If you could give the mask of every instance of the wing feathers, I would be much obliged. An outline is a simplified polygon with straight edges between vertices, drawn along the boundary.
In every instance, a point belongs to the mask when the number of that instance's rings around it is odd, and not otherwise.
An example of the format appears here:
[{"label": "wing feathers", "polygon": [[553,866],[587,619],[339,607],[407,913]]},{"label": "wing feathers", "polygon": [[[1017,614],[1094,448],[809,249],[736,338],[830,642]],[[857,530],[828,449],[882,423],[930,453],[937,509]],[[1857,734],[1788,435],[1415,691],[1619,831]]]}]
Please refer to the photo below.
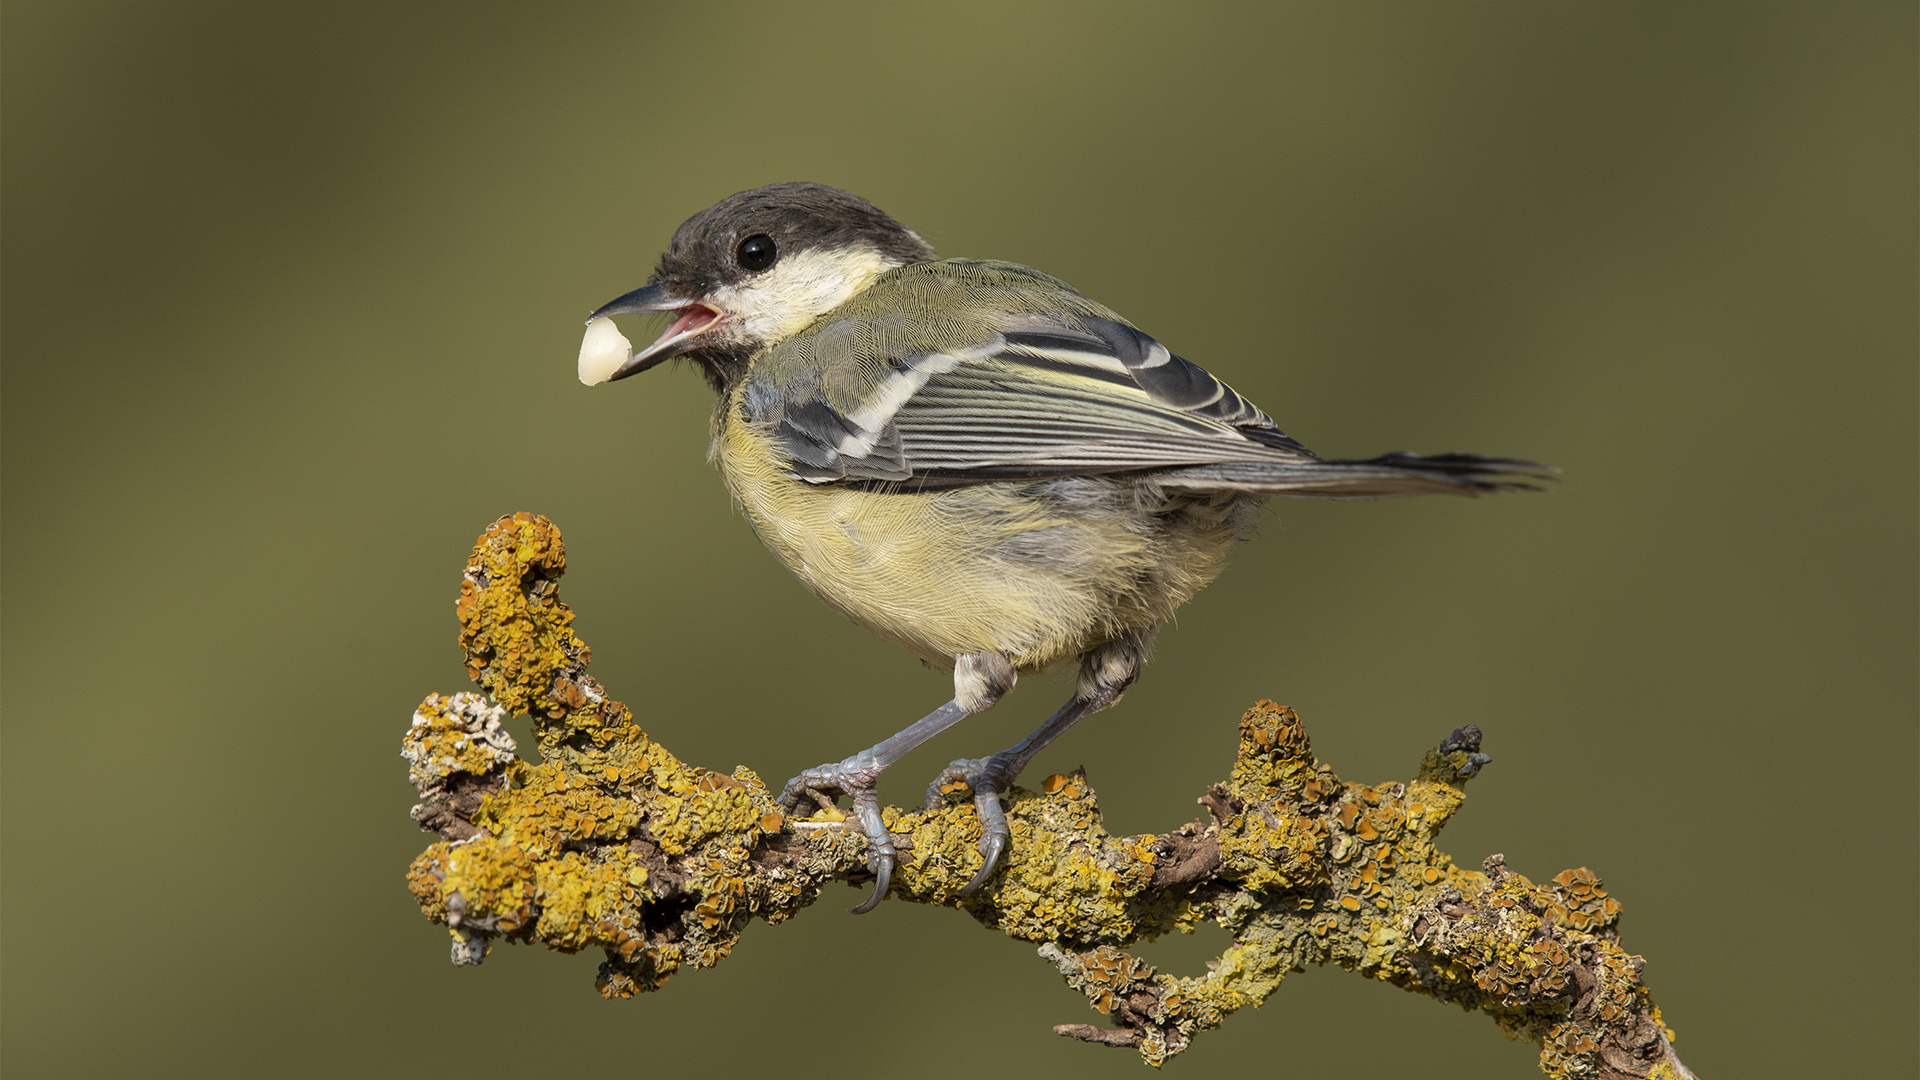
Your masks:
[{"label": "wing feathers", "polygon": [[1060,320],[1032,318],[967,348],[905,356],[832,357],[832,364],[859,363],[878,373],[854,407],[836,409],[812,382],[793,399],[770,386],[749,387],[745,400],[751,422],[771,422],[796,476],[815,483],[849,480],[899,481],[937,476],[950,483],[1233,462],[1308,462],[1315,458],[1225,384],[1122,322],[1084,317],[1084,330]]},{"label": "wing feathers", "polygon": [[1304,447],[1284,435],[1267,415],[1202,368],[1170,352],[1163,345],[1129,325],[1111,320],[1092,318],[1084,322],[1105,340],[1145,392],[1158,402],[1216,420],[1270,446],[1307,453]]}]

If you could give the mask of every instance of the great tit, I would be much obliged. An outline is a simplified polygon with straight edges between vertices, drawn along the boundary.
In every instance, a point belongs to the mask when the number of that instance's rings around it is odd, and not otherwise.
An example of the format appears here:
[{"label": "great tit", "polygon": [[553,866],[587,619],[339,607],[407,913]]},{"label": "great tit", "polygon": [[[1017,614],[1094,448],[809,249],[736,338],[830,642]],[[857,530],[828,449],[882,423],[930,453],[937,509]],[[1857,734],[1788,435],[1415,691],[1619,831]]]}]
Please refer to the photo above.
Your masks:
[{"label": "great tit", "polygon": [[[780,801],[789,810],[846,796],[868,844],[876,891],[854,912],[869,912],[887,892],[897,853],[875,797],[879,774],[936,733],[997,703],[1023,674],[1075,659],[1080,671],[1073,697],[1021,743],[988,757],[953,761],[927,789],[930,807],[955,780],[970,787],[982,826],[982,865],[962,894],[987,882],[1010,839],[1000,796],[1039,751],[1084,716],[1113,705],[1138,675],[1160,625],[1221,570],[1228,551],[1252,531],[1260,502],[1272,495],[1336,499],[1528,489],[1549,470],[1532,462],[1459,453],[1429,456],[1398,452],[1363,460],[1321,460],[1231,388],[1060,280],[1019,264],[939,257],[923,239],[862,198],[818,183],[779,183],[732,195],[683,223],[646,284],[591,313],[579,373],[588,384],[627,378],[677,356],[695,362],[718,393],[709,454],[760,540],[817,596],[852,621],[954,675],[954,699],[893,736],[841,761],[806,770],[786,784]],[[653,343],[634,354],[610,315],[665,313],[671,322]]]}]

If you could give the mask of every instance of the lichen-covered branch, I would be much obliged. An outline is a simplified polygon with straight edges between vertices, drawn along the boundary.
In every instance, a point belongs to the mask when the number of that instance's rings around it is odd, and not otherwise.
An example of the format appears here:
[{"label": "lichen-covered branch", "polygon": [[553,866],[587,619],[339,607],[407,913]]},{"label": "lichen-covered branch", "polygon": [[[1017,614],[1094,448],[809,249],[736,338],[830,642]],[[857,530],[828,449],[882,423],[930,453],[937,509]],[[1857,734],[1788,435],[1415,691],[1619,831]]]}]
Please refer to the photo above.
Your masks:
[{"label": "lichen-covered branch", "polygon": [[[1587,869],[1568,870],[1538,885],[1491,856],[1477,870],[1459,867],[1433,844],[1481,764],[1478,730],[1462,728],[1426,754],[1412,781],[1365,785],[1344,781],[1316,758],[1295,712],[1263,701],[1243,715],[1232,774],[1203,794],[1204,817],[1157,834],[1110,836],[1085,775],[1057,775],[1006,796],[1013,841],[1003,869],[975,896],[955,896],[980,865],[978,819],[963,788],[926,810],[885,810],[902,861],[891,891],[897,900],[960,908],[989,928],[1032,943],[1111,1025],[1060,1024],[1058,1034],[1133,1049],[1156,1066],[1237,1010],[1264,1001],[1289,972],[1327,963],[1487,1013],[1508,1033],[1540,1044],[1542,1070],[1554,1077],[1688,1077],[1641,976],[1642,961],[1618,945],[1619,904]],[[430,696],[416,712],[403,749],[422,799],[412,818],[441,837],[414,861],[407,880],[427,917],[451,928],[455,963],[479,964],[495,941],[538,942],[559,951],[604,950],[597,986],[609,998],[658,989],[678,970],[722,961],[754,918],[777,924],[812,904],[830,881],[866,881],[864,838],[829,808],[800,821],[783,816],[765,782],[743,765],[726,774],[683,763],[649,737],[586,671],[590,656],[556,590],[566,562],[559,530],[544,518],[520,513],[489,526],[467,564],[458,609],[468,670],[484,692]],[[1124,950],[1167,931],[1188,931],[1208,919],[1228,929],[1234,942],[1201,976],[1163,974]],[[521,761],[500,721],[531,713],[542,762]]]}]

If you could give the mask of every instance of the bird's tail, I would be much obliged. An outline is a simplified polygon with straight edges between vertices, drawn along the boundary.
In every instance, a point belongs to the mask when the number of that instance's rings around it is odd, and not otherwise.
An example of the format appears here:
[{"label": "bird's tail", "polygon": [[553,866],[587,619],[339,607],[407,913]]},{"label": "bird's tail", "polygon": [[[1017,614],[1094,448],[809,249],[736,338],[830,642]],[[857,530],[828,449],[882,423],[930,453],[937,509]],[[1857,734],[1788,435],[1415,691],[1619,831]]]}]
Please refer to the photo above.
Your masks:
[{"label": "bird's tail", "polygon": [[1167,490],[1199,492],[1240,492],[1260,496],[1336,499],[1377,498],[1442,493],[1471,496],[1498,491],[1540,491],[1542,482],[1554,479],[1555,469],[1532,461],[1464,453],[1423,455],[1398,450],[1369,459],[1298,462],[1232,462],[1172,469],[1154,474],[1153,479]]}]

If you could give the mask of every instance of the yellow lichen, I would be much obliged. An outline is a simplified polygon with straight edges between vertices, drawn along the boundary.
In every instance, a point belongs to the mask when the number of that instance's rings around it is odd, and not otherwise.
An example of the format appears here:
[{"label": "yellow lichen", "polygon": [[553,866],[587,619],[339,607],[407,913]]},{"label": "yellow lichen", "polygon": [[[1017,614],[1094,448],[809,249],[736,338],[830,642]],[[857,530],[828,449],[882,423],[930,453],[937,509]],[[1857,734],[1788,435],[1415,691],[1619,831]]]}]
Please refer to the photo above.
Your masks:
[{"label": "yellow lichen", "polygon": [[565,570],[565,549],[558,529],[544,517],[521,512],[493,523],[468,562],[456,611],[461,625],[461,643],[471,677],[515,716],[540,703],[552,710],[577,708],[590,700],[581,688],[562,688],[561,701],[545,701],[558,675],[576,660],[583,665],[591,656],[571,630],[572,612],[557,599],[556,581]]}]

